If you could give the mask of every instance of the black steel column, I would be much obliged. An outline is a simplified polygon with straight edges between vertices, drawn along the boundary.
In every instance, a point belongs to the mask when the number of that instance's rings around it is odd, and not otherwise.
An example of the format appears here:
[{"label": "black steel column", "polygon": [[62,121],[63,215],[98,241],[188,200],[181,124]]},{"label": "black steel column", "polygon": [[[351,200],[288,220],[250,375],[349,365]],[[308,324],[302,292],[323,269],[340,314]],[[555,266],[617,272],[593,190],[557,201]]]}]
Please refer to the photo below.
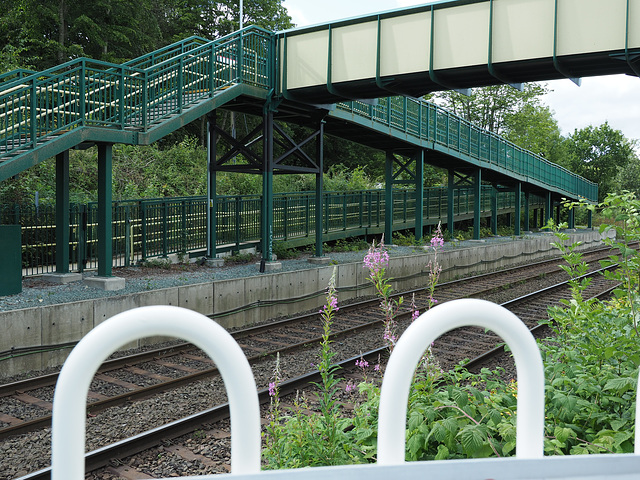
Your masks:
[{"label": "black steel column", "polygon": [[522,190],[522,186],[520,182],[517,182],[515,188],[515,200],[514,205],[515,209],[514,222],[514,235],[518,236],[521,235],[521,210]]},{"label": "black steel column", "polygon": [[56,248],[55,253],[56,273],[61,274],[69,273],[69,235],[70,229],[69,212],[70,208],[69,185],[69,151],[67,150],[56,156]]},{"label": "black steel column", "polygon": [[217,254],[216,248],[217,242],[217,200],[216,191],[217,173],[216,169],[217,149],[216,114],[215,110],[207,114],[208,125],[207,148],[207,173],[208,171],[207,186],[207,255],[208,258],[216,258]]},{"label": "black steel column", "polygon": [[319,127],[319,134],[316,146],[316,159],[318,166],[318,171],[316,174],[316,197],[315,220],[315,239],[316,243],[315,248],[315,253],[316,257],[323,257],[323,233],[324,229],[323,214],[323,151],[324,121],[321,121]]},{"label": "black steel column", "polygon": [[97,210],[98,222],[98,277],[108,277],[112,276],[113,251],[112,240],[112,144],[98,144],[98,206]]}]

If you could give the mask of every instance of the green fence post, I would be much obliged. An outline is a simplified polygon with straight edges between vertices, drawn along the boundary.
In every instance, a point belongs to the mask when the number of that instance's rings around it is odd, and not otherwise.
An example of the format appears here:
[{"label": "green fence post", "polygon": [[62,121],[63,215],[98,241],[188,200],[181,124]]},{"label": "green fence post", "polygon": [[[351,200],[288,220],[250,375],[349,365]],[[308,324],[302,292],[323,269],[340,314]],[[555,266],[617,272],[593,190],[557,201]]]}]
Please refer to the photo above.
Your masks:
[{"label": "green fence post", "polygon": [[186,204],[187,200],[183,199],[181,203],[181,213],[182,217],[181,222],[181,249],[180,253],[186,254],[188,250],[188,244],[187,240],[188,236],[187,225],[187,206]]},{"label": "green fence post", "polygon": [[525,200],[524,211],[524,228],[525,232],[531,231],[530,230],[530,193],[529,191],[525,191],[524,200]]},{"label": "green fence post", "polygon": [[384,231],[387,245],[392,245],[393,241],[392,237],[393,227],[393,170],[394,156],[391,152],[387,152],[385,162],[385,227]]},{"label": "green fence post", "polygon": [[474,207],[473,211],[474,215],[474,221],[473,236],[474,240],[480,240],[480,232],[482,200],[481,196],[482,196],[482,168],[477,168],[474,173],[473,187],[474,203]]},{"label": "green fence post", "polygon": [[69,151],[67,150],[56,156],[56,247],[55,252],[56,274],[65,274],[69,273],[69,233],[70,229],[69,216],[70,211],[69,192]]},{"label": "green fence post", "polygon": [[497,235],[498,217],[498,191],[494,184],[491,187],[491,231],[493,235]]},{"label": "green fence post", "polygon": [[416,182],[415,187],[415,232],[414,234],[417,241],[421,240],[424,232],[424,161],[425,151],[421,149],[415,155],[416,168],[415,179]]},{"label": "green fence post", "polygon": [[342,192],[341,194],[343,199],[342,216],[342,230],[346,232],[347,226],[347,196],[346,192]]},{"label": "green fence post", "polygon": [[552,194],[549,190],[546,194],[545,203],[545,214],[544,218],[545,220],[545,224],[549,222],[549,220],[553,218],[552,206],[553,204],[552,198]]},{"label": "green fence post", "polygon": [[570,229],[574,229],[575,227],[575,211],[573,207],[569,207],[568,210],[568,228]]},{"label": "green fence post", "polygon": [[131,265],[131,261],[132,251],[131,244],[132,238],[130,229],[131,227],[131,223],[130,206],[126,204],[125,209],[125,222],[124,226],[125,232],[125,266],[127,267]]},{"label": "green fence post", "polygon": [[454,170],[450,169],[448,171],[448,179],[447,202],[447,228],[452,239],[454,238],[454,187],[455,175]]},{"label": "green fence post", "polygon": [[515,196],[514,207],[515,211],[514,218],[514,235],[518,236],[521,235],[521,214],[522,192],[522,186],[521,182],[517,182],[515,188]]},{"label": "green fence post", "polygon": [[166,258],[168,255],[168,205],[166,201],[162,202],[163,210],[163,220],[162,218],[163,225],[163,229],[162,231],[163,235],[162,244],[163,252],[162,257]]},{"label": "green fence post", "polygon": [[236,249],[238,253],[240,251],[241,235],[241,216],[242,200],[241,196],[236,196],[235,201],[235,214],[234,218],[235,226],[235,237]]},{"label": "green fence post", "polygon": [[87,251],[88,247],[87,243],[88,213],[88,205],[81,205],[79,210],[78,225],[78,249],[77,256],[78,270],[81,274],[84,271],[87,260]]},{"label": "green fence post", "polygon": [[143,200],[140,204],[141,238],[141,254],[142,260],[146,260],[148,255],[147,244],[147,205]]}]

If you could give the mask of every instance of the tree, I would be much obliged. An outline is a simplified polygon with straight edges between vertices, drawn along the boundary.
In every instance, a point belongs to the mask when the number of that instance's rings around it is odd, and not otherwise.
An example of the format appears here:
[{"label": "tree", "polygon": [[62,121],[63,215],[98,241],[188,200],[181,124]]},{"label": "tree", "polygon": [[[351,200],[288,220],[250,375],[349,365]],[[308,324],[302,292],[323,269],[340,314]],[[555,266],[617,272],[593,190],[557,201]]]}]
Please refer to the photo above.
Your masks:
[{"label": "tree", "polygon": [[[170,43],[194,35],[199,35],[211,39],[230,33],[239,27],[239,0],[88,0],[81,2],[66,0],[0,0],[0,40],[3,45],[24,49],[24,63],[33,65],[39,71],[81,56],[118,63],[145,54]],[[248,3],[244,12],[245,24],[256,24],[268,29],[276,30],[291,27],[291,20],[282,4],[282,0],[254,0]]]},{"label": "tree", "polygon": [[[628,164],[623,168],[618,169],[618,173],[615,181],[619,192],[628,191],[635,193],[636,198],[640,198],[640,158],[635,154],[630,160]],[[635,143],[636,147],[638,146],[637,140]]]},{"label": "tree", "polygon": [[553,117],[553,113],[547,106],[536,103],[525,103],[520,110],[505,118],[505,131],[504,135],[506,139],[521,147],[539,155],[554,163],[563,164],[567,158],[566,139],[561,134],[557,120]]},{"label": "tree", "polygon": [[439,92],[430,97],[436,103],[483,129],[499,134],[505,133],[507,129],[509,118],[519,112],[526,105],[538,106],[540,97],[548,91],[545,85],[536,83],[525,84],[522,92],[510,86],[500,85],[471,89],[470,95],[466,95],[453,91]]},{"label": "tree", "polygon": [[621,188],[615,181],[619,170],[624,168],[631,162],[637,158],[633,148],[633,144],[618,130],[614,129],[606,122],[599,127],[589,126],[580,130],[576,130],[569,138],[568,149],[568,166],[570,170],[594,182],[599,184],[599,202],[603,200],[607,193],[613,193]]}]

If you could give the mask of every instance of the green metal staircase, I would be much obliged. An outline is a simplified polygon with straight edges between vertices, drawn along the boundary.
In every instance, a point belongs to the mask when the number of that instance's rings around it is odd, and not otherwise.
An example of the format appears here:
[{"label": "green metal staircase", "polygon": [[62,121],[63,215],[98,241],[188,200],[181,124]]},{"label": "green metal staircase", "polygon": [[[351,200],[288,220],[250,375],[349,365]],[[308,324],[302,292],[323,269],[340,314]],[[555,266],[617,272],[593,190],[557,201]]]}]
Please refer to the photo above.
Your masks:
[{"label": "green metal staircase", "polygon": [[[263,103],[280,89],[277,65],[279,48],[275,34],[257,27],[248,27],[240,31],[214,41],[192,37],[120,65],[80,58],[42,72],[18,70],[0,76],[0,182],[38,163],[84,143],[117,143],[147,145],[242,95],[246,95]],[[327,115],[327,132],[373,146],[383,138],[398,140],[413,148],[425,148],[443,156],[445,166],[449,161],[479,166],[504,177],[511,177],[572,198],[584,197],[591,201],[597,201],[597,185],[514,145],[499,136],[481,130],[458,117],[430,103],[405,97],[391,97],[378,100],[377,105],[355,102],[341,103]],[[317,107],[302,105],[311,111]]]},{"label": "green metal staircase", "polygon": [[80,58],[42,72],[16,70],[0,77],[0,182],[52,156],[86,142],[101,142],[135,144],[149,144],[241,94],[249,92],[259,97],[266,97],[272,81],[273,34],[255,26],[213,41],[192,37],[121,65]]}]

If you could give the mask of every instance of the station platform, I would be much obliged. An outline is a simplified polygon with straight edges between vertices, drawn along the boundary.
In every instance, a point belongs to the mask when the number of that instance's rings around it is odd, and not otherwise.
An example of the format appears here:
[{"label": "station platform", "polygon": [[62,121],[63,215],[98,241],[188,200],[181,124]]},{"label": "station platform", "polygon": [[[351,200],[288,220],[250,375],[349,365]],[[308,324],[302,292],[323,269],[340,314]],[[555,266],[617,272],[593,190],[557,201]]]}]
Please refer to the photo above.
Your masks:
[{"label": "station platform", "polygon": [[[283,270],[261,273],[257,263],[216,268],[204,265],[175,265],[170,269],[133,267],[114,269],[114,275],[126,277],[126,289],[117,291],[108,291],[90,287],[82,282],[54,285],[37,278],[23,279],[23,291],[19,294],[0,297],[0,378],[61,365],[77,341],[106,319],[132,308],[151,305],[176,305],[210,316],[227,329],[243,327],[274,318],[294,315],[320,308],[324,303],[327,284],[335,269],[339,302],[374,295],[363,261],[366,251],[329,253],[329,264],[317,265],[304,258],[281,260]],[[477,241],[472,240],[448,242],[437,250],[437,261],[442,267],[441,282],[475,273],[483,273],[514,265],[530,263],[560,254],[551,244],[558,240],[550,232],[533,232],[517,237],[492,237]],[[434,250],[429,247],[388,246],[390,259],[387,275],[392,278],[395,292],[426,286],[428,274],[428,263],[434,259]],[[593,229],[567,230],[572,242],[581,242],[581,249],[593,248],[602,243],[602,236]],[[168,339],[153,336],[122,347],[127,349],[152,345]],[[84,272],[85,279],[96,273]]]}]

